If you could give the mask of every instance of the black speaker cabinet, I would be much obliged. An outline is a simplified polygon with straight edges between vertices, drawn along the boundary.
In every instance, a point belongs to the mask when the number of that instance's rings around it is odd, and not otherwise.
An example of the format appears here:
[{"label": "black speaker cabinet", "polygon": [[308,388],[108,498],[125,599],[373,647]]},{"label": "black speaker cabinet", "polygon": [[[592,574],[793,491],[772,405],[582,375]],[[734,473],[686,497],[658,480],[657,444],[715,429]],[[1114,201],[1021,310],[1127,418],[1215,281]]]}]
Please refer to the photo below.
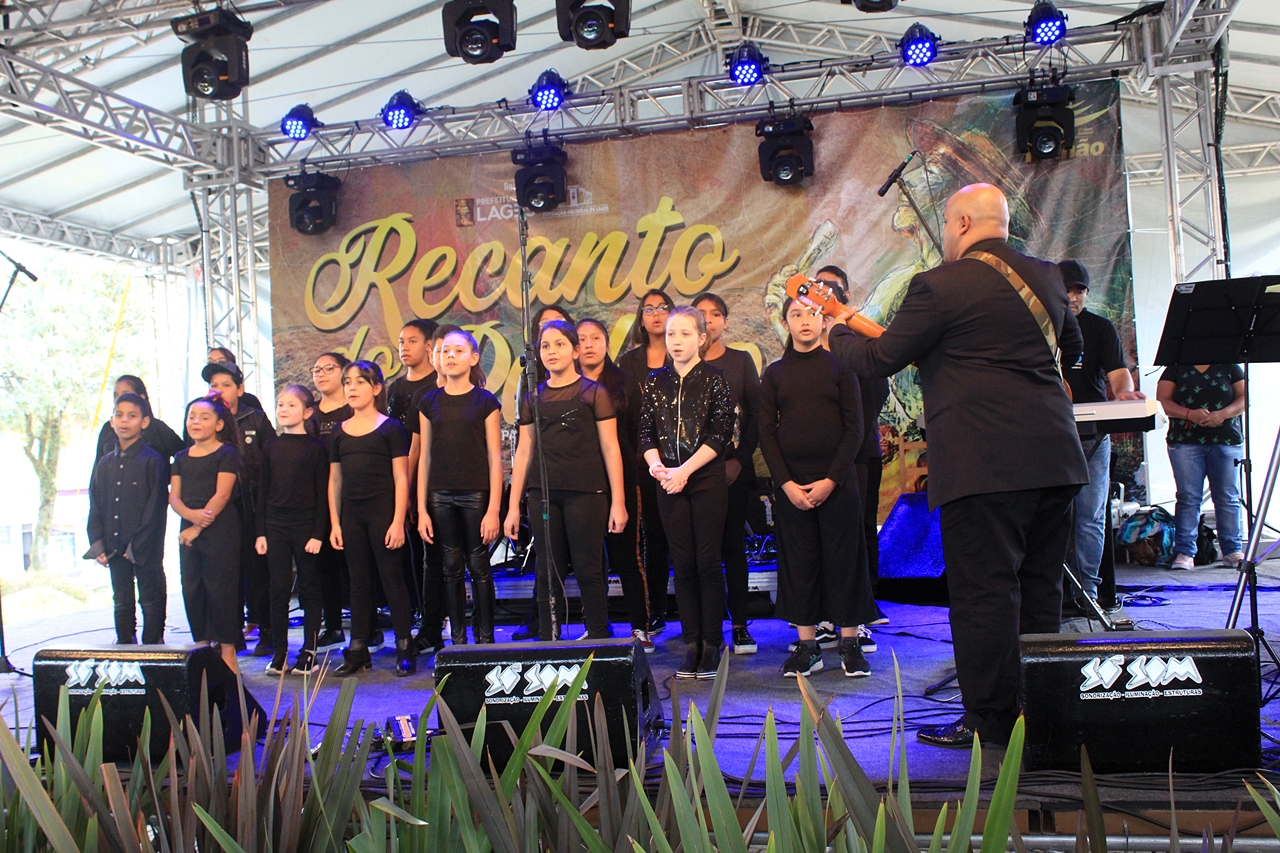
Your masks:
[{"label": "black speaker cabinet", "polygon": [[[555,702],[561,702],[569,684],[589,655],[595,655],[584,686],[578,697],[577,748],[590,761],[593,755],[588,726],[588,713],[594,714],[595,695],[602,695],[614,764],[625,769],[629,754],[626,731],[634,744],[638,732],[645,741],[647,755],[654,755],[666,717],[643,650],[629,639],[583,642],[543,642],[448,646],[436,655],[434,671],[440,695],[462,725],[474,724],[482,706],[487,706],[488,730],[484,741],[500,770],[511,756],[511,741],[499,721],[508,721],[518,737],[553,679],[558,677],[561,686]],[[544,732],[559,706],[553,704],[544,720]]]},{"label": "black speaker cabinet", "polygon": [[1259,676],[1252,637],[1244,631],[1203,629],[1150,632],[1030,634],[1021,637],[1021,661],[1026,728],[1025,769],[1080,771],[1080,744],[1086,745],[1094,771],[1105,773],[1167,772],[1172,750],[1174,771],[1204,773],[1261,766]]},{"label": "black speaker cabinet", "polygon": [[[40,747],[49,740],[41,718],[56,722],[60,688],[68,687],[72,725],[98,688],[102,686],[103,758],[110,761],[130,761],[136,753],[145,710],[150,710],[152,760],[159,761],[167,752],[171,729],[159,696],[162,692],[180,723],[187,714],[199,721],[202,678],[207,676],[209,701],[219,708],[228,753],[239,750],[244,724],[234,675],[222,660],[216,647],[207,644],[151,645],[53,646],[39,650],[34,657],[34,701]],[[259,736],[266,732],[266,714],[246,689],[245,703],[248,714],[258,713]]]},{"label": "black speaker cabinet", "polygon": [[877,598],[907,603],[944,604],[949,601],[940,530],[940,510],[929,510],[927,492],[901,494],[888,515],[879,532],[879,548]]}]

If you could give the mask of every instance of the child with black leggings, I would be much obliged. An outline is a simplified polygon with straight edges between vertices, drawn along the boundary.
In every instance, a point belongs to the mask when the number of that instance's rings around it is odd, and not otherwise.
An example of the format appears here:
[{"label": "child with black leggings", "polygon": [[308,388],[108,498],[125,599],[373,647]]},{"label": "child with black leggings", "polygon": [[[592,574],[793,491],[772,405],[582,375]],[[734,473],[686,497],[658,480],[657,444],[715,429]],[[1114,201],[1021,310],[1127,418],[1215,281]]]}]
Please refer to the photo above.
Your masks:
[{"label": "child with black leggings", "polygon": [[298,597],[304,613],[304,642],[292,670],[294,674],[310,674],[314,669],[321,614],[317,556],[328,533],[328,450],[317,436],[316,403],[310,391],[302,385],[289,385],[278,395],[276,412],[279,436],[264,447],[259,486],[261,493],[258,505],[264,510],[257,514],[256,552],[266,555],[269,570],[270,620],[273,657],[265,672],[273,676],[285,673],[288,650],[288,613],[296,564]]},{"label": "child with black leggings", "polygon": [[[606,531],[616,533],[624,530],[627,518],[615,407],[605,387],[579,375],[575,362],[580,355],[578,334],[570,323],[555,319],[542,326],[537,337],[540,358],[549,378],[520,400],[519,437],[512,471],[510,508],[505,521],[505,535],[516,539],[520,526],[519,496],[528,483],[530,524],[537,545],[536,596],[538,601],[540,638],[544,640],[558,639],[563,617],[566,562],[571,560],[579,586],[587,639],[603,639],[612,636],[607,610],[607,590],[602,568],[603,542]],[[540,465],[535,450],[535,404],[541,423],[540,448],[547,472],[546,512],[550,519],[544,528]],[[552,595],[556,603],[554,615],[551,606]]]},{"label": "child with black leggings", "polygon": [[732,439],[735,417],[730,387],[722,372],[702,361],[700,354],[707,341],[705,318],[696,308],[681,306],[670,310],[666,326],[666,344],[673,363],[653,371],[644,383],[639,428],[640,449],[648,466],[648,475],[658,484],[657,503],[674,564],[675,586],[683,637],[687,645],[685,660],[676,672],[676,678],[714,678],[722,651],[726,587],[721,569],[722,543],[728,496],[723,454]]},{"label": "child with black leggings", "polygon": [[343,370],[343,388],[354,415],[333,429],[330,451],[329,506],[331,525],[330,541],[335,549],[345,551],[350,578],[352,642],[344,651],[344,662],[335,673],[346,677],[371,668],[368,640],[372,605],[372,576],[376,570],[387,596],[396,637],[397,659],[396,676],[406,676],[416,672],[417,649],[411,638],[411,610],[399,552],[405,541],[405,520],[408,503],[407,459],[410,439],[400,422],[385,415],[384,382],[381,370],[373,361],[354,361]]},{"label": "child with black leggings", "polygon": [[169,504],[182,519],[179,537],[181,576],[184,602],[193,641],[219,643],[221,658],[236,672],[236,645],[242,641],[242,602],[239,565],[241,546],[240,516],[233,508],[227,512],[227,505],[237,496],[240,461],[235,418],[219,397],[204,397],[189,402],[184,423],[191,445],[176,454],[171,470]]},{"label": "child with black leggings", "polygon": [[417,489],[419,532],[425,542],[439,544],[443,559],[444,602],[454,645],[466,643],[465,578],[469,571],[474,605],[473,633],[476,643],[494,643],[495,591],[487,547],[500,535],[499,509],[502,493],[502,468],[499,401],[492,393],[472,383],[479,360],[478,344],[468,332],[457,330],[446,334],[436,361],[445,386],[429,391],[418,406],[421,443]]}]

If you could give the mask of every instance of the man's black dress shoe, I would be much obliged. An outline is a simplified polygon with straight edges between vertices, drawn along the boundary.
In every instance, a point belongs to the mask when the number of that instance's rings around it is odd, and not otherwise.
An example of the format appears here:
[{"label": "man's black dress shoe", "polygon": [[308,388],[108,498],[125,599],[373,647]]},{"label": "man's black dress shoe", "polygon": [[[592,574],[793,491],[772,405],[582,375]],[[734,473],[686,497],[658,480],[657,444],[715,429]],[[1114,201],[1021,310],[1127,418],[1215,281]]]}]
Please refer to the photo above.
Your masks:
[{"label": "man's black dress shoe", "polygon": [[965,726],[962,718],[942,726],[923,727],[917,731],[917,738],[920,742],[945,748],[962,749],[971,748],[974,742],[975,731]]}]

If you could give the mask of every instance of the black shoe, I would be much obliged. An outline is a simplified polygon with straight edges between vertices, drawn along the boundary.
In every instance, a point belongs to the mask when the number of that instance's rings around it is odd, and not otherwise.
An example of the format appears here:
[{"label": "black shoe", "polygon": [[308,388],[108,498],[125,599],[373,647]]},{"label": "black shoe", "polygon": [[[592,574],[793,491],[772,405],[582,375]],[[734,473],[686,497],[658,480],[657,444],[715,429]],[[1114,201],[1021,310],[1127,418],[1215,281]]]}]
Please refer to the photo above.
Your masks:
[{"label": "black shoe", "polygon": [[397,638],[396,644],[397,656],[397,664],[395,673],[397,677],[402,677],[417,673],[417,646],[409,636],[404,638]]},{"label": "black shoe", "polygon": [[511,641],[524,641],[537,640],[539,632],[537,628],[529,625],[524,625],[512,634]]},{"label": "black shoe", "polygon": [[260,639],[253,649],[252,656],[257,657],[263,657],[274,654],[274,645],[269,639]]},{"label": "black shoe", "polygon": [[326,630],[319,635],[316,650],[318,652],[325,652],[341,648],[346,643],[346,638],[343,630]]},{"label": "black shoe", "polygon": [[974,741],[974,731],[966,727],[962,718],[949,724],[922,728],[917,731],[917,738],[920,742],[945,748],[964,749],[971,748]]},{"label": "black shoe", "polygon": [[667,623],[663,617],[656,617],[650,621],[648,628],[648,633],[650,634],[651,638],[659,636],[667,627]]},{"label": "black shoe", "polygon": [[876,616],[869,624],[873,626],[884,625],[889,624],[890,621],[888,616],[884,613],[877,603],[876,606]]},{"label": "black shoe", "polygon": [[137,635],[133,635],[127,638],[122,638],[118,637],[116,643],[118,645],[138,645]]},{"label": "black shoe", "polygon": [[701,658],[702,648],[702,644],[696,642],[687,644],[686,652],[684,660],[680,667],[675,671],[675,677],[679,679],[693,679],[698,677],[698,671]]},{"label": "black shoe", "polygon": [[877,652],[878,647],[877,643],[871,630],[866,626],[858,626],[857,639],[863,653],[866,654]]},{"label": "black shoe", "polygon": [[370,653],[378,651],[384,646],[385,640],[383,631],[379,628],[375,627],[371,627],[369,631],[367,642],[367,649]]},{"label": "black shoe", "polygon": [[287,663],[287,649],[284,652],[275,654],[265,670],[266,675],[277,676],[282,675],[288,670]]},{"label": "black shoe", "polygon": [[756,654],[759,649],[755,640],[749,632],[746,626],[734,626],[732,630],[732,650],[733,654]]},{"label": "black shoe", "polygon": [[709,643],[704,643],[696,670],[696,678],[704,680],[716,678],[719,663],[724,649],[724,645],[713,645]]},{"label": "black shoe", "polygon": [[847,638],[842,640],[840,648],[840,657],[844,674],[848,677],[866,677],[871,674],[871,670],[860,646],[861,637],[856,638]]},{"label": "black shoe", "polygon": [[823,662],[820,649],[815,641],[801,641],[796,644],[796,649],[787,660],[783,666],[783,677],[793,677],[797,675],[808,675],[823,670]]},{"label": "black shoe", "polygon": [[414,637],[413,642],[419,655],[432,656],[445,647],[443,636],[431,637],[421,634]]},{"label": "black shoe", "polygon": [[335,674],[339,677],[347,677],[372,668],[368,647],[361,641],[353,640],[351,645],[343,650],[344,663],[335,670]]},{"label": "black shoe", "polygon": [[315,654],[310,651],[304,650],[299,653],[290,672],[295,675],[308,675],[313,674],[318,671],[319,667]]}]

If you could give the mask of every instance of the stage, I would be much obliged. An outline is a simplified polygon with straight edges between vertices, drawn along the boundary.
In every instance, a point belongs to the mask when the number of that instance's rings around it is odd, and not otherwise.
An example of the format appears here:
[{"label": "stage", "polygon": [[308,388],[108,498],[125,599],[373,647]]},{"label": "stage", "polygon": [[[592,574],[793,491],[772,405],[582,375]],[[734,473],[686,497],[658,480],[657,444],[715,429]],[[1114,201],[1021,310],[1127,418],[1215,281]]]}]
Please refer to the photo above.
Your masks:
[{"label": "stage", "polygon": [[[824,652],[825,670],[809,679],[822,697],[833,696],[830,707],[845,723],[848,743],[871,780],[882,788],[887,778],[895,678],[894,657],[899,661],[908,727],[948,721],[960,714],[958,691],[952,687],[925,698],[925,688],[951,673],[950,631],[945,607],[882,603],[891,623],[876,629],[877,651],[869,656],[873,675],[859,680],[843,676],[835,649]],[[750,626],[761,650],[755,655],[731,656],[716,752],[734,795],[748,770],[767,709],[773,708],[783,740],[794,739],[799,719],[799,694],[794,681],[779,675],[794,633],[778,620],[758,618]],[[1223,628],[1238,574],[1217,566],[1183,572],[1121,564],[1116,571],[1126,614],[1142,629]],[[420,674],[403,680],[393,677],[394,651],[389,646],[374,655],[374,670],[359,676],[352,719],[383,721],[392,715],[420,713],[433,687],[430,659],[422,659]],[[11,626],[7,633],[10,660],[18,669],[30,671],[34,652],[51,643],[97,644],[113,639],[109,609]],[[912,738],[907,745],[912,799],[925,811],[962,793],[970,754],[921,745]],[[1100,777],[1103,804],[1118,814],[1130,814],[1129,831],[1136,835],[1160,835],[1162,819],[1153,813],[1168,812],[1168,779],[1157,775]],[[1054,832],[1054,813],[1077,811],[1080,799],[1078,777],[1062,773],[1028,773],[1020,785],[1020,807],[1028,816],[1027,832]],[[673,688],[685,706],[692,700],[704,708],[712,689],[712,681],[675,681],[672,675],[684,652],[674,622],[660,638],[649,660],[669,719]],[[1230,813],[1244,792],[1239,772],[1205,777],[1180,774],[1175,786],[1179,810]],[[1280,562],[1271,561],[1260,567],[1260,612],[1263,627],[1280,637]],[[266,709],[273,706],[280,680],[263,674],[268,659],[240,656],[246,686]],[[318,741],[338,690],[334,679],[320,686],[311,714],[313,740]],[[21,725],[31,722],[32,681],[20,675],[9,675]],[[187,630],[180,594],[170,596],[168,640],[186,642]],[[1277,753],[1267,749],[1280,735],[1272,706],[1262,708],[1264,765],[1277,760]],[[286,676],[281,702],[287,706],[304,686],[302,677]],[[1003,751],[986,749],[983,778],[994,779]],[[368,782],[378,785],[386,757],[381,755],[370,762]],[[1065,621],[1064,630],[1090,631],[1090,623],[1080,618]],[[508,641],[515,625],[500,625],[497,639]],[[291,630],[294,650],[300,643],[300,628]],[[1074,815],[1069,826],[1057,825],[1055,830],[1074,833]],[[13,701],[6,702],[6,719],[13,722]],[[758,763],[752,778],[763,779],[763,767]],[[1214,817],[1219,832],[1230,821]],[[614,630],[621,636],[626,626],[615,620]],[[1256,815],[1242,817],[1242,826],[1254,823]],[[1263,665],[1264,683],[1275,668]],[[1152,811],[1154,824],[1137,816]]]}]

